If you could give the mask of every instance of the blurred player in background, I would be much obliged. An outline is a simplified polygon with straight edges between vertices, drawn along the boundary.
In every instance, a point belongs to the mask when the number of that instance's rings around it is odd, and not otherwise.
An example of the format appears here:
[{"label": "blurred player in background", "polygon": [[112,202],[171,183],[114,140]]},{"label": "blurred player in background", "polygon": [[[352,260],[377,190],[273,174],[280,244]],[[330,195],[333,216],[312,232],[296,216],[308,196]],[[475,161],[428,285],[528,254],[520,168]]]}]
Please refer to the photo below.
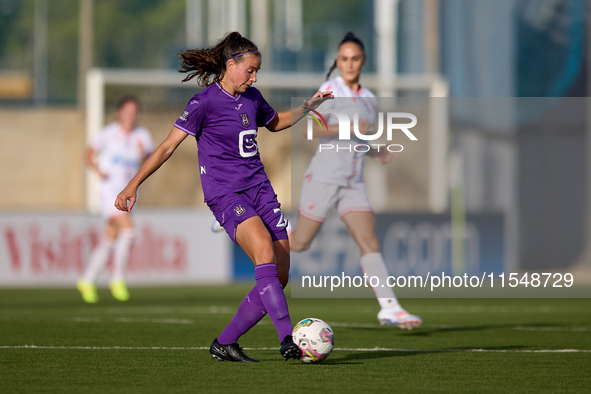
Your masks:
[{"label": "blurred player in background", "polygon": [[[99,301],[94,283],[114,252],[114,264],[109,287],[114,298],[121,301],[128,301],[129,295],[124,278],[124,274],[134,237],[134,227],[129,213],[117,210],[113,203],[119,191],[124,188],[153,150],[153,141],[147,129],[137,125],[140,107],[138,99],[127,95],[118,102],[116,115],[118,120],[106,126],[91,142],[86,151],[85,158],[87,165],[100,176],[99,198],[102,216],[107,223],[102,240],[92,253],[89,263],[83,275],[77,282],[77,287],[86,303],[94,303]],[[95,160],[98,154],[99,160]]]},{"label": "blurred player in background", "polygon": [[[362,271],[370,277],[375,276],[379,278],[381,284],[385,284],[389,275],[381,253],[379,242],[376,233],[375,217],[369,203],[363,178],[363,169],[365,152],[326,150],[321,153],[318,149],[305,173],[301,193],[299,212],[296,228],[290,233],[291,251],[306,251],[332,209],[336,208],[349,233],[358,245],[360,250]],[[319,110],[336,110],[346,113],[359,113],[359,131],[364,134],[371,132],[376,118],[376,99],[373,93],[360,85],[359,81],[362,67],[366,58],[363,42],[349,32],[339,45],[337,57],[327,76],[327,80],[335,68],[339,68],[340,76],[324,82],[319,91],[332,91],[336,100],[326,102]],[[392,289],[387,286],[373,288],[381,308],[378,314],[378,320],[383,325],[394,325],[409,330],[420,326],[422,321],[420,317],[408,313],[399,304]],[[334,115],[326,114],[327,130],[314,125],[313,134],[321,144],[338,145],[338,121]],[[389,163],[392,155],[385,149],[380,150],[372,149],[366,154],[384,164]],[[353,99],[337,100],[342,97]]]},{"label": "blurred player in background", "polygon": [[241,362],[259,362],[245,355],[237,343],[239,338],[268,314],[274,324],[281,343],[279,351],[285,360],[301,357],[301,351],[291,338],[292,327],[283,288],[289,280],[290,255],[286,221],[283,216],[279,203],[262,165],[256,140],[258,127],[264,127],[273,132],[291,127],[292,115],[296,121],[304,117],[307,108],[315,108],[332,95],[319,92],[299,108],[279,113],[270,107],[259,91],[251,85],[257,81],[257,73],[261,66],[261,55],[255,45],[237,32],[229,34],[214,47],[181,52],[181,72],[190,73],[183,81],[195,78],[206,89],[193,96],[165,140],[160,144],[117,198],[116,205],[119,210],[130,211],[135,203],[137,189],[143,181],[161,166],[188,135],[195,137],[198,147],[199,170],[205,201],[218,221],[233,241],[241,247],[254,263],[256,284],[243,300],[235,316],[209,348],[213,359]]}]

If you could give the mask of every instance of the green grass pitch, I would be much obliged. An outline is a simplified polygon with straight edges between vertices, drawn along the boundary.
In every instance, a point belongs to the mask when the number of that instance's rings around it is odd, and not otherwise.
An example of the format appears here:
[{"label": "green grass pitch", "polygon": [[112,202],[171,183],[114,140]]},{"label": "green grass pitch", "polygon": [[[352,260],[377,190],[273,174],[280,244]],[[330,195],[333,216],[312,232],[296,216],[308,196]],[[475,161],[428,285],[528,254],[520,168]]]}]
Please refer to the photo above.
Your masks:
[{"label": "green grass pitch", "polygon": [[378,307],[375,299],[288,299],[293,324],[306,317],[318,317],[331,324],[335,332],[335,350],[322,364],[308,365],[295,360],[283,361],[278,352],[279,340],[270,319],[266,317],[239,341],[247,355],[262,360],[258,365],[212,361],[207,348],[230,319],[250,285],[161,288],[130,288],[132,299],[125,304],[113,300],[107,290],[99,289],[100,302],[95,305],[83,304],[76,289],[0,289],[0,393],[137,393],[235,392],[239,393],[292,392],[487,392],[578,393],[591,391],[591,299],[402,299],[402,306],[423,318],[423,327],[412,331],[380,326],[376,318]]}]

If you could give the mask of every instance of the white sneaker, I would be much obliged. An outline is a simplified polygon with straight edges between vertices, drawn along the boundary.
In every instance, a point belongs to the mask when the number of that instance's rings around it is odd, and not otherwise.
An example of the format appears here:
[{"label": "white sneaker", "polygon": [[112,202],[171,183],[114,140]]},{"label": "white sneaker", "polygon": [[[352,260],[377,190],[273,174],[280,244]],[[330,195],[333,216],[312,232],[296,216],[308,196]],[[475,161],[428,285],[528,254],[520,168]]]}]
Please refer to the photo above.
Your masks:
[{"label": "white sneaker", "polygon": [[226,230],[220,225],[220,224],[216,219],[211,226],[211,231],[215,233],[221,232]]},{"label": "white sneaker", "polygon": [[409,314],[409,313],[402,309],[383,309],[378,313],[377,317],[381,325],[395,325],[402,329],[406,329],[411,330],[414,328],[418,328],[422,323],[422,319],[418,316]]}]

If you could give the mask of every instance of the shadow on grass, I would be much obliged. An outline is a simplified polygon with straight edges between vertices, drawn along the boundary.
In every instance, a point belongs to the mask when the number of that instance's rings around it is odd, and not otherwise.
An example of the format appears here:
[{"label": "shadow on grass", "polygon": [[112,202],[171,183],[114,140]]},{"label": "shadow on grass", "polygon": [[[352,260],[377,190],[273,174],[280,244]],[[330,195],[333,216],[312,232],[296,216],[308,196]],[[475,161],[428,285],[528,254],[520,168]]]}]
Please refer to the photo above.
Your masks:
[{"label": "shadow on grass", "polygon": [[[305,363],[297,361],[291,361],[290,364],[291,366],[296,367],[308,368],[333,366],[342,365],[360,365],[364,364],[363,362],[347,361],[345,359],[339,358],[332,359],[332,355],[331,357],[319,363]],[[276,361],[285,363],[285,360],[264,360],[265,363],[271,361]]]},{"label": "shadow on grass", "polygon": [[469,326],[455,326],[431,328],[427,327],[416,331],[410,332],[406,335],[413,336],[429,336],[435,334],[439,334],[453,332],[482,331],[488,330],[507,329],[515,330],[521,327],[525,327],[533,329],[539,328],[541,332],[545,329],[562,328],[567,328],[572,327],[572,323],[542,322],[536,323],[523,323],[501,324],[493,324]]},{"label": "shadow on grass", "polygon": [[[475,351],[503,351],[520,350],[526,348],[525,346],[498,346],[493,347],[461,347],[450,349],[443,349],[439,350],[435,349],[415,350],[402,351],[398,350],[381,350],[357,352],[353,351],[342,357],[335,357],[332,361],[342,364],[356,363],[354,361],[388,358],[414,356],[426,354],[441,353],[453,353]],[[331,360],[326,360],[326,364],[330,364]]]},{"label": "shadow on grass", "polygon": [[[573,327],[573,324],[569,322],[562,323],[552,322],[546,322],[530,323],[524,322],[522,323],[500,324],[493,324],[466,326],[456,326],[424,327],[410,331],[398,331],[401,335],[412,337],[427,337],[433,335],[454,332],[483,331],[488,330],[507,329],[527,331],[529,329],[534,329],[538,328],[540,332],[547,330],[548,331],[552,331],[552,329],[556,329]],[[363,331],[365,333],[373,331],[377,332],[384,330],[384,327],[346,327],[346,329]],[[591,322],[577,322],[577,326],[587,324],[591,324]],[[396,330],[396,327],[390,327],[386,328]]]},{"label": "shadow on grass", "polygon": [[[523,350],[527,349],[529,346],[512,345],[514,346],[496,346],[474,347],[460,347],[441,349],[426,349],[392,350],[368,349],[361,351],[349,350],[351,351],[342,350],[332,353],[330,357],[320,363],[307,364],[293,360],[287,362],[269,354],[259,358],[263,362],[288,363],[293,366],[299,366],[303,367],[318,366],[329,367],[327,366],[347,365],[364,364],[364,361],[378,359],[415,356],[419,355],[445,353],[492,352],[497,351],[501,352]],[[347,352],[342,356],[339,354]]]}]

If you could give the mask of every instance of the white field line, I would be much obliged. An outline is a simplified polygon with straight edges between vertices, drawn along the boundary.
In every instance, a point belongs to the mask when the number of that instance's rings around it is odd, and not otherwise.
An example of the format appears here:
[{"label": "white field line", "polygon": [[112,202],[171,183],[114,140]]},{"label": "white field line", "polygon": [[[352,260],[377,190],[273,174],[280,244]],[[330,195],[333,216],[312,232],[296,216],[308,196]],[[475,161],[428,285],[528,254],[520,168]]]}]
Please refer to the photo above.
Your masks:
[{"label": "white field line", "polygon": [[93,322],[91,323],[97,322],[101,322],[101,318],[97,317],[75,317],[71,318],[67,318],[66,321],[83,322]]},{"label": "white field line", "polygon": [[[119,323],[153,323],[176,324],[195,324],[195,320],[187,319],[176,319],[170,318],[166,319],[162,318],[136,318],[120,317],[116,317],[111,321]],[[105,321],[103,322],[108,322],[98,317],[90,318],[92,317],[76,317],[72,318],[66,319],[67,321],[82,322],[86,323],[89,322],[91,323]]]},{"label": "white field line", "polygon": [[586,332],[591,331],[591,329],[587,327],[545,327],[539,326],[541,327],[535,326],[517,326],[513,327],[514,330],[535,331],[569,331]]},{"label": "white field line", "polygon": [[124,323],[154,323],[177,324],[194,324],[195,322],[194,320],[186,319],[166,319],[144,318],[125,318],[115,318],[114,321]]},{"label": "white field line", "polygon": [[[157,318],[144,318],[116,317],[111,320],[98,317],[71,317],[64,320],[82,323],[114,322],[119,323],[145,323],[168,324],[199,324],[199,322],[191,319]],[[564,327],[542,326],[515,326],[511,327],[499,327],[503,328],[522,331],[575,332],[591,332],[591,328],[587,327]],[[328,322],[331,327],[354,328],[379,328],[384,327],[378,324],[364,323]],[[422,328],[432,329],[455,330],[462,330],[479,329],[482,327],[474,326],[431,325],[423,325]],[[46,319],[29,319],[5,317],[0,317],[0,321],[50,321]],[[256,324],[260,325],[269,325],[272,323],[264,320]],[[491,329],[496,329],[492,326]]]},{"label": "white field line", "polygon": [[328,324],[332,327],[356,328],[376,328],[383,327],[379,324],[367,323],[356,323],[336,322],[328,322]]},{"label": "white field line", "polygon": [[138,307],[130,308],[118,307],[96,308],[98,309],[90,308],[81,308],[78,312],[87,313],[122,314],[174,314],[224,314],[235,313],[237,309],[233,308],[216,306],[200,307],[168,307],[164,306],[162,307]]},{"label": "white field line", "polygon": [[[456,306],[452,307],[443,307],[439,308],[435,307],[416,308],[412,311],[417,314],[445,314],[458,313],[462,314],[466,313],[471,314],[476,313],[499,314],[530,314],[549,313],[553,314],[560,313],[588,313],[590,309],[582,307],[558,307],[544,306],[522,307],[513,307],[501,306],[497,307],[481,306]],[[195,307],[163,307],[140,307],[130,308],[118,307],[96,308],[81,308],[78,313],[101,314],[206,314],[235,314],[236,308],[225,307],[221,306]],[[361,312],[367,312],[366,309]]]},{"label": "white field line", "polygon": [[[587,327],[563,327],[541,326],[515,326],[511,327],[498,327],[501,328],[506,328],[514,330],[539,331],[557,331],[580,332],[586,332],[591,331],[591,328]],[[378,324],[365,323],[327,322],[332,327],[357,328],[375,328],[384,327]],[[464,330],[475,329],[481,329],[481,327],[475,326],[462,326],[440,325],[421,325],[422,328],[457,330],[460,329]],[[492,327],[489,329],[496,329],[498,328]]]},{"label": "white field line", "polygon": [[505,306],[465,306],[433,307],[413,308],[412,313],[420,314],[421,313],[521,313],[589,313],[589,308],[583,307],[563,307],[545,306],[541,305],[528,307],[524,306],[517,307]]},{"label": "white field line", "polygon": [[[421,314],[450,313],[488,313],[492,314],[503,313],[517,313],[522,314],[545,313],[589,313],[589,308],[585,307],[564,307],[542,306],[521,307],[501,306],[465,306],[419,307],[412,310],[413,313]],[[184,307],[156,306],[152,307],[95,307],[97,308],[83,307],[78,309],[78,313],[104,314],[232,314],[236,312],[236,308],[220,306]],[[33,313],[38,313],[38,309],[20,308],[22,309],[0,309],[0,313],[20,314]],[[367,312],[367,309],[363,309],[355,312]]]},{"label": "white field line", "polygon": [[[236,308],[213,306],[209,306],[207,307],[143,307],[125,308],[123,307],[91,308],[86,307],[80,308],[75,312],[83,314],[157,314],[232,314],[236,313]],[[40,310],[36,309],[20,308],[22,309],[0,309],[0,314],[22,315],[31,314],[38,314]],[[5,320],[5,318],[0,317],[0,320]]]},{"label": "white field line", "polygon": [[[402,349],[374,347],[376,348],[334,348],[333,351],[371,352],[404,352],[427,353],[464,352],[487,353],[591,353],[591,349],[538,349],[526,350],[504,349],[483,349],[479,348],[459,349]],[[0,346],[0,349],[51,349],[74,350],[209,350],[209,347],[134,347],[114,346],[110,347],[98,346],[48,346],[26,345],[20,346]],[[247,347],[243,350],[253,350],[257,351],[270,350],[277,350],[277,347],[268,347],[250,348]]]}]

